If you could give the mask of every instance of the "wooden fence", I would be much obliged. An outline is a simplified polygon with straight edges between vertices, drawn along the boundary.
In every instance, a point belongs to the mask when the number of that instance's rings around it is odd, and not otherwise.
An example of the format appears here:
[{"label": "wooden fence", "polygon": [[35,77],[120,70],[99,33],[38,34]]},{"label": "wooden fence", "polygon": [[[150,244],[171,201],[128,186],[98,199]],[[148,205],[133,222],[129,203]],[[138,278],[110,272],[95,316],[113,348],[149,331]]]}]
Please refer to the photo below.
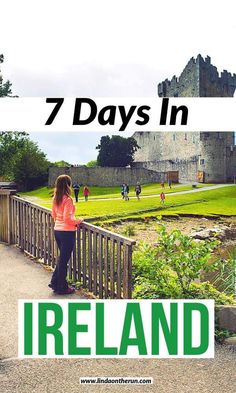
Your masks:
[{"label": "wooden fence", "polygon": [[10,209],[10,195],[15,192],[10,190],[6,190],[2,189],[4,190],[0,190],[0,241],[6,243],[10,244],[10,213],[9,215]]},{"label": "wooden fence", "polygon": [[[86,288],[100,298],[131,298],[132,292],[132,251],[135,241],[113,233],[88,223],[84,222],[81,227],[77,229],[75,246],[68,267],[68,276],[75,282],[80,282]],[[36,258],[43,261],[45,264],[54,268],[58,255],[58,250],[54,239],[53,226],[53,221],[50,210],[33,203],[14,195],[12,191],[0,190],[0,241],[10,244],[16,244],[22,250]]]}]

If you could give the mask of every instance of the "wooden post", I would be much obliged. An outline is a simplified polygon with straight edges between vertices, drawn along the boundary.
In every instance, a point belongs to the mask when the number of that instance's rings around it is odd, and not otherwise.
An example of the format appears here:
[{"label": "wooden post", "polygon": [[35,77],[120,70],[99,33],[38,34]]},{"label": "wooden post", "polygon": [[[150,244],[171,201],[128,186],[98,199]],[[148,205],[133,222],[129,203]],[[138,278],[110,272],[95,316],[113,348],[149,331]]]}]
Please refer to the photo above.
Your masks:
[{"label": "wooden post", "polygon": [[0,242],[6,243],[7,244],[11,244],[12,238],[12,226],[14,221],[14,217],[12,217],[12,212],[10,200],[10,196],[15,194],[17,190],[10,190],[0,189]]},{"label": "wooden post", "polygon": [[117,243],[117,298],[120,299],[121,297],[121,243],[119,240]]},{"label": "wooden post", "polygon": [[104,294],[105,298],[108,298],[108,283],[109,279],[108,264],[108,238],[106,235],[104,238]]},{"label": "wooden post", "polygon": [[124,250],[124,276],[123,293],[123,297],[131,300],[132,296],[132,253],[132,249],[130,245],[125,245]]}]

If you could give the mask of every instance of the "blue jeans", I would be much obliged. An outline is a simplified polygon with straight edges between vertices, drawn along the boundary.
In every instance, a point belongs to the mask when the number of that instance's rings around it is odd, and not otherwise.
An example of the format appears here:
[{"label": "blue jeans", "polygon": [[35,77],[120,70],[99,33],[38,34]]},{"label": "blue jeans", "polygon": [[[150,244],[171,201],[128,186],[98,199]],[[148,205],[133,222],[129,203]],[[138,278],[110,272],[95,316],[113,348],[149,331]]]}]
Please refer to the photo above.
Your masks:
[{"label": "blue jeans", "polygon": [[74,247],[75,241],[75,231],[54,231],[56,242],[60,251],[60,254],[58,258],[57,264],[51,279],[51,285],[56,292],[61,293],[67,290],[68,284],[66,280],[67,272],[67,264],[70,259]]}]

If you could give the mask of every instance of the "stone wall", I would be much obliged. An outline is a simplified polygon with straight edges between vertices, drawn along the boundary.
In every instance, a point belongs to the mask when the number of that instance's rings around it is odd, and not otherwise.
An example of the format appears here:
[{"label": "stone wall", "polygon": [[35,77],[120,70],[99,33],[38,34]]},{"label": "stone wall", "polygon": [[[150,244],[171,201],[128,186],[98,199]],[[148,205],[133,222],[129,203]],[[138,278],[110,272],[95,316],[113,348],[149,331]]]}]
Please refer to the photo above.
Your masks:
[{"label": "stone wall", "polygon": [[208,183],[227,182],[229,176],[227,174],[227,169],[229,162],[229,150],[233,149],[231,158],[235,157],[235,152],[233,147],[234,143],[234,137],[233,133],[227,132],[208,132],[210,133],[204,132],[206,133],[201,133],[200,144],[200,148],[201,154],[199,157],[199,170],[205,172],[205,181]]},{"label": "stone wall", "polygon": [[195,60],[192,56],[178,79],[174,74],[171,80],[167,79],[158,85],[158,93],[159,97],[177,97],[179,96],[184,97],[233,97],[236,86],[236,74],[232,74],[225,70],[219,75],[216,67],[211,64],[211,59],[208,55],[205,59],[199,54]]},{"label": "stone wall", "polygon": [[135,154],[135,161],[140,161],[171,160],[190,159],[194,156],[198,156],[200,153],[200,147],[199,143],[200,139],[200,132],[137,132],[132,135],[136,140],[140,148]]},{"label": "stone wall", "polygon": [[123,183],[128,183],[129,185],[133,185],[140,181],[141,184],[150,183],[158,183],[162,181],[167,181],[167,173],[162,173],[144,168],[129,168],[99,167],[89,168],[85,166],[80,166],[78,167],[51,167],[49,170],[49,179],[48,183],[49,187],[53,187],[55,183],[57,177],[62,174],[67,174],[71,177],[73,182],[77,182],[80,184],[91,186],[119,186]]},{"label": "stone wall", "polygon": [[216,320],[218,325],[220,329],[224,329],[234,333],[236,333],[236,306],[228,305],[224,305],[226,306],[218,306],[216,309]]},{"label": "stone wall", "polygon": [[232,74],[225,70],[219,75],[217,68],[211,64],[211,60],[209,56],[204,60],[201,56],[198,56],[199,68],[199,97],[233,97],[236,86],[236,74]]},{"label": "stone wall", "polygon": [[227,160],[226,158],[227,164],[227,172],[226,170],[227,181],[236,181],[236,146],[231,146],[226,150]]},{"label": "stone wall", "polygon": [[[205,182],[212,183],[231,181],[236,174],[236,152],[233,133],[221,133],[195,132],[189,133],[177,132],[173,133],[167,132],[147,132],[145,133],[137,132],[133,135],[137,142],[140,148],[135,155],[135,161],[139,162],[149,162],[144,167],[154,167],[158,170],[163,170],[162,168],[169,168],[168,161],[174,161],[179,168],[180,176],[180,181],[189,176],[188,181],[192,181],[198,170],[205,173]],[[211,64],[211,60],[208,55],[205,59],[199,54],[196,59],[191,58],[179,77],[174,76],[171,80],[166,79],[158,85],[158,93],[159,97],[233,97],[236,87],[236,74],[232,74],[225,70],[219,74],[216,67]],[[198,167],[196,169],[196,163],[192,164],[192,157],[197,158]],[[150,161],[157,162],[151,164]]]},{"label": "stone wall", "polygon": [[178,171],[179,173],[179,182],[196,182],[197,180],[198,161],[198,157],[192,157],[191,159],[187,160],[179,160],[173,161],[169,160],[155,161],[150,161],[136,162],[132,165],[136,168],[145,168],[160,172]]},{"label": "stone wall", "polygon": [[178,79],[174,74],[171,80],[167,79],[158,85],[158,93],[159,97],[179,97],[177,96],[186,97],[198,97],[199,95],[199,55],[196,60],[192,57],[189,61],[181,74]]}]

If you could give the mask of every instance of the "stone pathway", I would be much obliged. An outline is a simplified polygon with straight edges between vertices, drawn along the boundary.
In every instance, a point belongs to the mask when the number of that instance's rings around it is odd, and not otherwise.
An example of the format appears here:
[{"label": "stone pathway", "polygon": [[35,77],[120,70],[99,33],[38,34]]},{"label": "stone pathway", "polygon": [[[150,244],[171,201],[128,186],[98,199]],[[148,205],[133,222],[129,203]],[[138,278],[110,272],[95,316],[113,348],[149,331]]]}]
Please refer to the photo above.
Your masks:
[{"label": "stone pathway", "polygon": [[[226,347],[216,347],[216,359],[177,359],[163,360],[142,359],[138,360],[134,359],[36,359],[18,360],[17,355],[17,300],[25,298],[55,299],[57,296],[52,293],[47,286],[51,274],[44,268],[27,257],[13,246],[9,247],[0,244],[0,366],[0,393],[45,393],[110,392],[131,392],[182,393],[236,393],[236,353]],[[154,384],[149,386],[113,385],[94,385],[87,386],[78,384],[80,376],[149,377],[154,378]],[[73,298],[86,296],[82,293],[70,296]]]}]

